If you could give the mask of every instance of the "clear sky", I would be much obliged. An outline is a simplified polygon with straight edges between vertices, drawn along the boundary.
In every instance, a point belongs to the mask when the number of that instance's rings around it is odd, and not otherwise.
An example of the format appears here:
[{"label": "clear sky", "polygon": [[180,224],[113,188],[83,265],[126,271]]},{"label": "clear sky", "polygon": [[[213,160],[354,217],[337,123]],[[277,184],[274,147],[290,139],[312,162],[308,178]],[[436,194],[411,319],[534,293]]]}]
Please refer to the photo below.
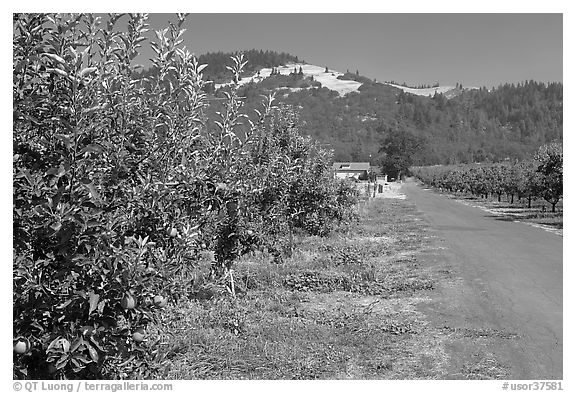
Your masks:
[{"label": "clear sky", "polygon": [[[562,46],[563,14],[389,14],[381,13],[359,14],[215,14],[189,14],[184,44],[197,55],[207,52],[240,50],[256,48],[288,52],[309,63],[342,71],[358,69],[361,75],[383,81],[405,82],[411,85],[439,83],[443,85],[453,85],[458,82],[468,86],[485,86],[489,88],[505,82],[518,82],[532,79],[545,82],[562,81]],[[172,14],[150,14],[150,28],[157,29],[166,26],[167,21],[176,17]]]}]

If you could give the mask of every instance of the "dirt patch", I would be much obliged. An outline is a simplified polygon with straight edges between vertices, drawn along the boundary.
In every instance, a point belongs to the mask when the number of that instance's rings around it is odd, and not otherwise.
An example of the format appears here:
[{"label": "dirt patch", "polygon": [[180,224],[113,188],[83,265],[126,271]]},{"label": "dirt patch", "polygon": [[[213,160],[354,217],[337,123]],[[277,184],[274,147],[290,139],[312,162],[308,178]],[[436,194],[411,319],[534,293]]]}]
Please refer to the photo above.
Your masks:
[{"label": "dirt patch", "polygon": [[[401,192],[402,183],[394,182],[389,182],[378,181],[377,186],[377,190],[374,198],[402,199],[406,199],[406,195]],[[379,193],[379,187],[381,187],[382,191],[383,192]]]}]

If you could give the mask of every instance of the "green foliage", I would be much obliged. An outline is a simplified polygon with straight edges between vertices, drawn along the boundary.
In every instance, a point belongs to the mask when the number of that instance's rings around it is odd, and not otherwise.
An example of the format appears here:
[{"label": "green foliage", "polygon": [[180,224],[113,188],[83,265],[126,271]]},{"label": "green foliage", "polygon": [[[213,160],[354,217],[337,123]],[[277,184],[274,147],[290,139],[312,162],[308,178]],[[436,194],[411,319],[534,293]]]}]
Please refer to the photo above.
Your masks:
[{"label": "green foliage", "polygon": [[[169,263],[161,266],[150,247],[165,253],[166,261],[176,260],[194,246],[188,243],[178,244],[170,243],[157,233],[182,221],[186,202],[164,184],[174,174],[173,166],[178,154],[173,144],[150,131],[166,125],[153,108],[147,111],[137,88],[130,82],[131,62],[146,30],[145,19],[139,15],[130,15],[127,33],[118,33],[112,29],[118,18],[112,16],[106,29],[99,29],[97,20],[92,15],[16,15],[14,22],[14,154],[13,161],[14,219],[14,334],[28,336],[33,347],[29,355],[14,360],[17,377],[44,378],[75,375],[79,377],[109,376],[115,374],[121,359],[133,356],[136,364],[143,359],[141,346],[128,339],[134,330],[144,327],[154,316],[152,306],[144,304],[145,297],[152,295],[164,285],[161,272],[173,270]],[[179,71],[196,75],[198,69],[175,56],[172,65]],[[121,300],[128,292],[137,294],[138,307],[129,309],[121,308]],[[80,333],[83,326],[89,326],[96,333],[86,338]],[[164,206],[154,205],[165,197]],[[72,343],[63,347],[55,344],[63,342]],[[186,136],[177,135],[186,143]]]},{"label": "green foliage", "polygon": [[[297,114],[291,107],[275,108],[270,97],[254,121],[240,129],[244,117],[236,86],[224,93],[226,99],[213,120],[206,119],[207,104],[202,65],[182,45],[184,14],[152,40],[154,74],[138,74],[132,64],[147,31],[146,15],[110,15],[104,25],[93,15],[53,15],[15,14],[14,18],[13,83],[13,207],[13,280],[14,337],[30,340],[29,352],[14,355],[14,378],[146,378],[157,353],[156,343],[146,340],[146,327],[158,318],[165,301],[189,295],[200,280],[197,269],[205,255],[215,255],[211,274],[216,278],[230,273],[235,259],[254,248],[266,248],[280,255],[279,245],[293,224],[317,232],[347,218],[354,203],[353,195],[329,177],[330,154],[312,141],[299,135]],[[247,62],[239,55],[228,68],[237,82]],[[123,18],[127,29],[118,26]]]},{"label": "green foliage", "polygon": [[555,212],[555,206],[562,197],[563,191],[563,151],[561,143],[552,143],[540,147],[534,158],[537,163],[538,167],[537,171],[541,177],[539,187],[539,192],[542,197],[552,205],[552,211]]},{"label": "green foliage", "polygon": [[388,130],[387,134],[383,141],[379,151],[382,155],[381,161],[382,173],[388,174],[391,177],[396,178],[405,175],[409,172],[409,168],[414,164],[414,158],[423,147],[424,143],[422,139],[408,132],[400,130]]},{"label": "green foliage", "polygon": [[536,162],[532,161],[524,161],[515,166],[515,175],[513,183],[516,184],[516,190],[519,198],[527,198],[530,204],[530,200],[534,197],[537,197],[539,193],[539,189],[538,185],[540,181],[538,177]]}]

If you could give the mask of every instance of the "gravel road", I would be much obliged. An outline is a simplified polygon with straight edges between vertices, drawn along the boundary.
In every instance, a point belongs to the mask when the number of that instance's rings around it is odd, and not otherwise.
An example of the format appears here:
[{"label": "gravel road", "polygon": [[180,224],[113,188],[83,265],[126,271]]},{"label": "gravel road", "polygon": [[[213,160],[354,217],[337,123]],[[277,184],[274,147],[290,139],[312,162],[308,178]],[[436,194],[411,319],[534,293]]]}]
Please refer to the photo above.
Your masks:
[{"label": "gravel road", "polygon": [[445,328],[456,333],[448,349],[452,360],[448,378],[466,378],[465,364],[483,363],[483,367],[502,370],[506,379],[562,379],[563,327],[562,297],[563,257],[563,237],[522,223],[505,221],[477,208],[465,205],[423,188],[410,179],[401,188],[407,199],[415,204],[425,220],[431,225],[431,232],[440,238],[444,248],[435,255],[429,255],[430,262],[452,272],[453,280],[436,291],[435,300],[425,307],[431,322],[439,328]]}]

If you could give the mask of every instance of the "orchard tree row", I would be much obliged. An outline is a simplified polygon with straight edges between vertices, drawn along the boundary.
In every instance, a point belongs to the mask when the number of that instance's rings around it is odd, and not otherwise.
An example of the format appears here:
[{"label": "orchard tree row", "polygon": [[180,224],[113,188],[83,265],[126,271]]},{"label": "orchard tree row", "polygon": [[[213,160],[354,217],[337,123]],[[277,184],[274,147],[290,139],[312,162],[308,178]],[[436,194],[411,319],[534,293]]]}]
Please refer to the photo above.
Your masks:
[{"label": "orchard tree row", "polygon": [[529,208],[533,199],[539,197],[550,203],[554,213],[556,209],[556,205],[563,196],[563,152],[561,143],[552,143],[541,146],[533,159],[516,163],[474,164],[455,166],[436,166],[411,168],[411,172],[426,184],[433,187],[451,192],[463,193],[485,198],[491,195],[497,196],[500,203],[502,195],[507,195],[514,204],[514,196],[527,201]]},{"label": "orchard tree row", "polygon": [[[278,263],[291,251],[291,234],[296,228],[317,235],[326,235],[338,224],[352,219],[357,194],[350,186],[332,179],[331,153],[300,133],[298,114],[291,106],[275,106],[273,96],[264,99],[255,122],[247,120],[235,84],[226,94],[225,103],[215,118],[208,118],[210,104],[204,89],[203,66],[182,45],[184,14],[148,42],[155,53],[151,61],[158,72],[145,76],[135,70],[134,61],[147,37],[147,15],[110,15],[102,20],[93,15],[14,14],[13,21],[13,287],[14,377],[39,379],[147,377],[151,364],[164,356],[155,343],[145,339],[149,322],[157,319],[168,302],[192,296],[202,282],[198,271],[201,261],[211,260],[210,280],[221,284],[234,296],[233,264],[238,257],[255,249],[268,251]],[[240,54],[228,69],[237,82],[246,63]]]}]

